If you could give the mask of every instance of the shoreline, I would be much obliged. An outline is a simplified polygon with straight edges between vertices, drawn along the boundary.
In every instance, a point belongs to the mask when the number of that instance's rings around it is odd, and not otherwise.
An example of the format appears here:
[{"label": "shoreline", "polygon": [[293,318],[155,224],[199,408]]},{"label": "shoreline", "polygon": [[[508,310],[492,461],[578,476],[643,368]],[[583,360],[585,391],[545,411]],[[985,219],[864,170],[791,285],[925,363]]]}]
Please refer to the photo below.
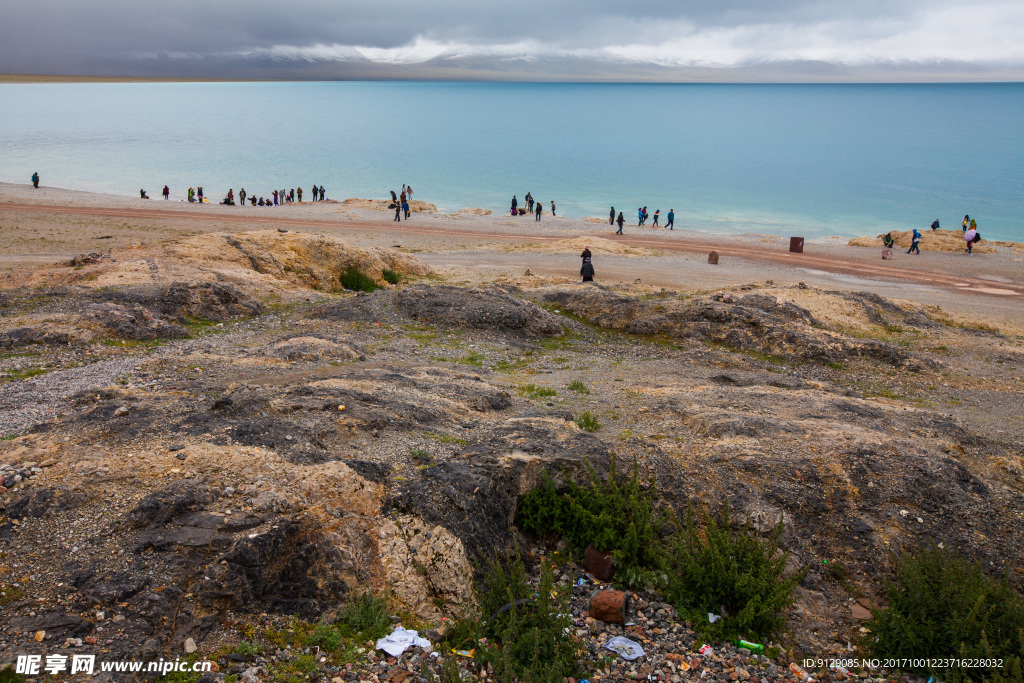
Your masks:
[{"label": "shoreline", "polygon": [[[482,282],[500,279],[516,284],[525,272],[566,282],[575,278],[580,241],[591,244],[599,270],[598,281],[610,285],[635,283],[679,291],[703,291],[763,281],[850,291],[863,291],[947,308],[960,314],[1005,321],[1022,328],[1018,297],[1024,296],[1024,254],[1009,247],[996,247],[996,253],[968,255],[925,251],[919,256],[897,252],[889,262],[880,259],[881,249],[851,246],[836,237],[807,239],[804,254],[790,253],[785,238],[762,234],[724,235],[681,229],[674,231],[626,226],[623,236],[615,236],[611,226],[583,219],[543,216],[539,223],[532,218],[501,215],[414,213],[410,220],[394,224],[391,212],[347,207],[339,201],[307,202],[269,209],[148,199],[0,183],[0,290],[16,286],[14,274],[79,255],[108,250],[144,250],[170,240],[211,232],[235,233],[274,228],[327,234],[359,247],[399,247],[454,277]],[[718,266],[707,265],[707,254],[714,249],[723,258]]]}]

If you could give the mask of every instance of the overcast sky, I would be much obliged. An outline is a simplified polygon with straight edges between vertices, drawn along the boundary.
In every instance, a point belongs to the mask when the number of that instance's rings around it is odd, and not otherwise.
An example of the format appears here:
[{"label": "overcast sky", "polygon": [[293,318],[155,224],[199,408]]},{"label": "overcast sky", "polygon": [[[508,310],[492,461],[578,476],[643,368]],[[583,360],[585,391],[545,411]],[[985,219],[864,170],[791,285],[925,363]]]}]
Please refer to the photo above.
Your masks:
[{"label": "overcast sky", "polygon": [[172,2],[143,2],[123,0],[35,0],[29,3],[6,3],[0,29],[0,73],[95,73],[100,70],[134,73],[203,72],[224,64],[354,64],[370,62],[409,66],[435,60],[466,64],[552,63],[571,59],[592,64],[657,65],[661,67],[727,67],[815,61],[847,66],[886,68],[908,64],[957,73],[972,69],[1022,70],[1024,63],[1024,0],[801,0],[519,0],[440,0],[433,2],[402,0],[179,0]]}]

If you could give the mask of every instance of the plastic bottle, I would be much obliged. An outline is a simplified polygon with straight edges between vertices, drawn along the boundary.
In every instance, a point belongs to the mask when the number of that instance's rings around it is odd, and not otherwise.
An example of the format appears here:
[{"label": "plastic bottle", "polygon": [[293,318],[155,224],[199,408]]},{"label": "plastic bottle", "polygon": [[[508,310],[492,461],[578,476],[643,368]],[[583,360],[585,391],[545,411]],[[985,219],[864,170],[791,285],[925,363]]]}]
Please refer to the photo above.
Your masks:
[{"label": "plastic bottle", "polygon": [[808,673],[796,664],[792,662],[789,667],[792,673],[801,679],[805,683],[812,683],[816,680],[811,677]]},{"label": "plastic bottle", "polygon": [[742,640],[732,641],[731,644],[738,648],[743,648],[755,653],[762,654],[766,651],[764,645]]}]

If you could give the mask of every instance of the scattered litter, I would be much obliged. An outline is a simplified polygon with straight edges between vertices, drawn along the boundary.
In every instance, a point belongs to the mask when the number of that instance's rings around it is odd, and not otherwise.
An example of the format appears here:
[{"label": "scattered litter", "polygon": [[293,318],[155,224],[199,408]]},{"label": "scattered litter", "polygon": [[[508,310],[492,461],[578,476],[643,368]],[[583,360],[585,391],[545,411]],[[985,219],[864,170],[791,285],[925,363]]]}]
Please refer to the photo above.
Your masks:
[{"label": "scattered litter", "polygon": [[721,617],[721,616],[713,614],[714,613],[708,613],[708,618],[710,623],[714,624],[715,623],[722,618]]},{"label": "scattered litter", "polygon": [[453,650],[453,654],[469,658],[474,658],[475,648],[470,650]]},{"label": "scattered litter", "polygon": [[641,646],[636,642],[620,636],[617,636],[610,639],[603,647],[619,654],[623,659],[631,661],[637,659],[645,654]]},{"label": "scattered litter", "polygon": [[376,645],[376,649],[383,650],[393,657],[397,657],[411,647],[430,647],[430,641],[419,637],[417,631],[405,629],[399,626],[389,635],[377,641]]},{"label": "scattered litter", "polygon": [[702,655],[709,656],[713,654],[713,649],[709,644],[705,644],[697,651]]}]

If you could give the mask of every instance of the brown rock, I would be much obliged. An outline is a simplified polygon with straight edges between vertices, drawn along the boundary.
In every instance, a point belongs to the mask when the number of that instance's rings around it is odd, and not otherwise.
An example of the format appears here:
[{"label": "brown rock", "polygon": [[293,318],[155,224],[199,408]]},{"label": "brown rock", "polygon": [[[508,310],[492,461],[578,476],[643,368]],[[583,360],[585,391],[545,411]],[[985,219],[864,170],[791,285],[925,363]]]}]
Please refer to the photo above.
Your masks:
[{"label": "brown rock", "polygon": [[853,618],[858,619],[868,619],[872,617],[870,610],[857,603],[855,603],[850,606]]},{"label": "brown rock", "polygon": [[714,265],[718,265],[719,261],[719,254],[715,251],[711,251],[708,256],[708,263]]},{"label": "brown rock", "polygon": [[734,681],[738,680],[739,676],[739,674],[735,671],[728,673],[728,677],[730,681]]},{"label": "brown rock", "polygon": [[84,638],[83,639],[84,643],[89,645],[93,645],[97,643],[97,638],[93,636],[88,636]]},{"label": "brown rock", "polygon": [[592,544],[586,548],[582,564],[583,568],[600,581],[610,581],[614,571],[613,560],[613,554],[611,551],[599,552]]},{"label": "brown rock", "polygon": [[593,597],[590,604],[589,613],[593,618],[609,623],[622,625],[626,621],[625,617],[628,610],[628,599],[627,594],[621,591],[609,591],[598,591]]},{"label": "brown rock", "polygon": [[696,670],[700,668],[702,664],[702,659],[699,657],[695,657],[690,659],[689,666],[691,670]]}]

